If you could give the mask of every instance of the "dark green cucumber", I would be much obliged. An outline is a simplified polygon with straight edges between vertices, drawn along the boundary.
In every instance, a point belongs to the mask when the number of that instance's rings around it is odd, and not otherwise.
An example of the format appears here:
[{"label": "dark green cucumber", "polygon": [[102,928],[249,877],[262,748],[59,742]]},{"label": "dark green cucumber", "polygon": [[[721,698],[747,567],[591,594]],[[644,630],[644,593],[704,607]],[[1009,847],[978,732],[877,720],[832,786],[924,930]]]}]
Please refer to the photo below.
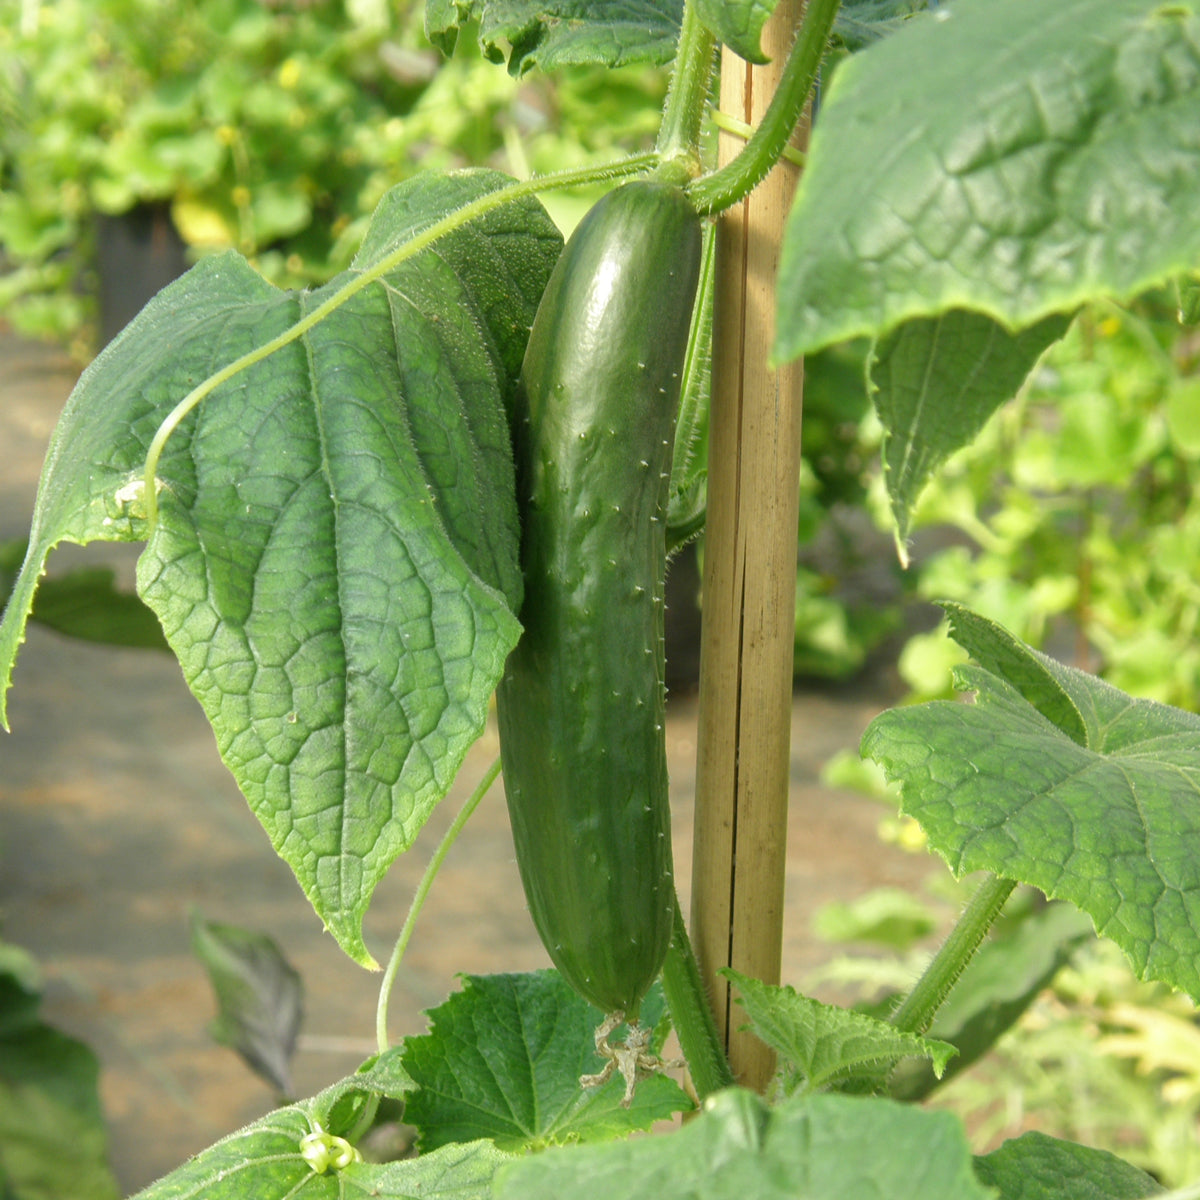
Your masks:
[{"label": "dark green cucumber", "polygon": [[700,221],[679,189],[659,182],[635,181],[610,192],[588,213],[568,242],[540,302],[524,359],[514,421],[524,577],[523,636],[510,656],[497,695],[502,763],[518,864],[533,920],[554,963],[577,992],[606,1012],[621,1010],[632,1019],[663,961],[671,935],[674,903],[664,731],[663,589],[665,568],[665,523],[675,418],[701,253]]}]

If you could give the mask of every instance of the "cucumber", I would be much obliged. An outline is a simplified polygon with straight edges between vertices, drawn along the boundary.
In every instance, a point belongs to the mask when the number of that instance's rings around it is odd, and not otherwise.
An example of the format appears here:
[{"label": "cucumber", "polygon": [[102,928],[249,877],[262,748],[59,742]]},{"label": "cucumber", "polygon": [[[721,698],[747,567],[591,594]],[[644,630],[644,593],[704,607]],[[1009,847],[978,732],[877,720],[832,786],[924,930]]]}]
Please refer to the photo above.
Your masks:
[{"label": "cucumber", "polygon": [[552,960],[573,988],[601,1010],[635,1019],[641,1000],[662,966],[671,935],[674,903],[664,729],[663,592],[666,556],[665,523],[676,409],[701,256],[700,220],[678,187],[637,180],[611,191],[593,207],[568,241],[540,302],[523,362],[513,422],[525,585],[521,640],[510,656],[497,695],[501,756],[517,860],[531,915]]}]

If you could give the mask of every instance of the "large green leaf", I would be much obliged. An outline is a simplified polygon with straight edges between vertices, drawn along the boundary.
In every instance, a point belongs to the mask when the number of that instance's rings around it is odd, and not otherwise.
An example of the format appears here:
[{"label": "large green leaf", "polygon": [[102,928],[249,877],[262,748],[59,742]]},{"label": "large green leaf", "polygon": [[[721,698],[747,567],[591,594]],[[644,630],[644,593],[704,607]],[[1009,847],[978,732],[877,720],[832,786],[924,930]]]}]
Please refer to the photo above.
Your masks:
[{"label": "large green leaf", "polygon": [[974,705],[941,701],[889,711],[874,720],[863,736],[862,750],[902,784],[902,809],[919,821],[931,844],[958,876],[981,868],[1034,886],[1052,898],[1066,899],[1091,916],[1098,932],[1120,945],[1142,978],[1158,979],[1200,997],[1200,717],[1164,705],[1132,698],[1088,674],[1057,663],[1026,646],[998,626],[957,606],[949,606],[952,635],[977,661],[956,671],[956,687],[977,694]]},{"label": "large green leaf", "polygon": [[885,476],[901,558],[907,560],[905,544],[916,499],[934,472],[952,453],[971,442],[1000,404],[1014,397],[1040,355],[1065,332],[1070,318],[1053,314],[1015,336],[984,314],[956,309],[939,316],[908,321],[876,341],[868,363],[869,381],[875,406],[884,429],[883,458]]},{"label": "large green leaf", "polygon": [[[138,565],[138,591],[154,611],[216,733],[219,750],[279,853],[288,861],[317,911],[350,956],[369,965],[360,925],[374,887],[447,790],[467,749],[484,727],[488,700],[519,630],[518,527],[506,412],[529,326],[562,240],[538,202],[505,204],[448,235],[359,291],[302,336],[218,386],[175,431],[158,465],[159,519]],[[506,182],[494,172],[415,178],[384,197],[351,272],[314,294],[278,292],[233,254],[208,258],[158,296],[82,376],[55,430],[43,472],[28,554],[0,628],[0,694],[5,691],[38,578],[50,549],[60,541],[139,540],[147,535],[140,490],[147,445],[164,417],[198,383],[289,329],[302,315],[444,215]]]},{"label": "large green leaf", "polygon": [[1110,1153],[1032,1132],[1008,1141],[991,1153],[976,1159],[976,1173],[981,1180],[999,1190],[1000,1200],[1139,1200],[1160,1194],[1164,1190],[1150,1175]]},{"label": "large green leaf", "polygon": [[991,1194],[974,1177],[963,1129],[955,1117],[881,1100],[828,1095],[794,1098],[771,1110],[753,1093],[733,1089],[711,1096],[702,1115],[673,1135],[602,1146],[555,1148],[501,1167],[495,1190],[499,1200],[555,1200],[576,1195],[642,1200],[686,1197],[690,1200],[930,1200],[986,1200]]},{"label": "large green leaf", "polygon": [[837,70],[814,130],[807,167],[786,234],[780,273],[776,355],[785,360],[852,336],[881,334],[908,319],[973,308],[1016,330],[1055,312],[1070,312],[1093,296],[1129,297],[1200,264],[1200,174],[1194,170],[1200,126],[1200,18],[1191,5],[1149,0],[959,0],[852,57]]},{"label": "large green leaf", "polygon": [[[579,1076],[598,1073],[604,1064],[593,1049],[593,1033],[605,1015],[580,998],[555,971],[464,978],[464,988],[430,1013],[430,1033],[405,1040],[403,1064],[419,1089],[409,1097],[404,1119],[419,1130],[423,1150],[486,1137],[504,1150],[520,1150],[554,1143],[604,1140],[646,1128],[691,1106],[676,1082],[662,1074],[639,1080],[630,1108],[622,1107],[623,1083],[616,1074],[600,1087],[580,1089]],[[660,989],[654,988],[643,1004],[643,1020],[654,1024],[664,1009]]]},{"label": "large green leaf", "polygon": [[548,70],[570,65],[593,64],[614,67],[640,62],[665,63],[674,58],[682,14],[682,0],[430,0],[426,7],[426,31],[431,40],[447,54],[453,51],[461,26],[477,19],[479,42],[487,57],[496,62],[507,60],[510,72],[516,76],[533,67]]}]

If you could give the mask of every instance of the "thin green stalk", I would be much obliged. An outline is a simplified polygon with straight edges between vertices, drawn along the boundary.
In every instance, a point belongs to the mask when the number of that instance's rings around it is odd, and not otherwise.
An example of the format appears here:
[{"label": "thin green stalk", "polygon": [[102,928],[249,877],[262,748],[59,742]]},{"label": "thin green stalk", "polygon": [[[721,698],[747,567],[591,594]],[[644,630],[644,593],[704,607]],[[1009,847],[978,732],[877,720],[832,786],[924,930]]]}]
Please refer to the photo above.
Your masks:
[{"label": "thin green stalk", "polygon": [[[712,122],[717,129],[727,132],[748,142],[755,132],[753,126],[719,109],[714,109],[711,115]],[[782,159],[802,168],[806,165],[806,154],[788,143],[781,152]]]},{"label": "thin green stalk", "polygon": [[714,299],[715,247],[715,227],[710,224],[705,228],[696,303],[681,378],[681,399],[676,421],[670,489],[672,493],[680,491],[691,472],[693,462],[698,452],[707,417],[708,389],[703,386],[705,372],[709,370],[711,351],[712,311]]},{"label": "thin green stalk", "polygon": [[500,773],[502,763],[498,757],[485,773],[475,790],[463,805],[446,832],[429,862],[414,895],[407,915],[384,973],[380,989],[376,1020],[377,1043],[381,1054],[388,1050],[387,1012],[393,985],[410,938],[433,882],[450,849],[468,820]]},{"label": "thin green stalk", "polygon": [[745,198],[762,180],[781,157],[801,115],[820,66],[840,0],[809,0],[798,35],[786,62],[777,88],[762,121],[740,154],[723,168],[696,181],[688,190],[690,199],[700,213],[708,215],[723,211]]},{"label": "thin green stalk", "polygon": [[922,1034],[928,1030],[935,1015],[968,964],[1002,909],[1017,881],[989,875],[973,896],[955,926],[908,996],[890,1018],[892,1024],[902,1031]]},{"label": "thin green stalk", "polygon": [[686,0],[677,50],[656,147],[666,169],[680,176],[681,181],[694,178],[700,171],[700,136],[707,103],[714,59],[715,39],[699,18],[692,0]]},{"label": "thin green stalk", "polygon": [[244,355],[208,377],[182,399],[163,420],[150,443],[143,468],[143,502],[148,531],[153,532],[158,516],[156,476],[159,459],[168,439],[183,419],[205,398],[225,382],[298,339],[359,292],[440,239],[495,209],[531,194],[643,173],[660,161],[654,151],[602,166],[581,167],[514,183],[471,201],[396,248],[373,266],[352,278],[332,295],[281,334]]},{"label": "thin green stalk", "polygon": [[662,972],[663,988],[677,1036],[684,1054],[693,1083],[701,1100],[714,1092],[733,1085],[734,1079],[717,1027],[711,1003],[703,983],[679,903],[676,896],[672,938]]}]

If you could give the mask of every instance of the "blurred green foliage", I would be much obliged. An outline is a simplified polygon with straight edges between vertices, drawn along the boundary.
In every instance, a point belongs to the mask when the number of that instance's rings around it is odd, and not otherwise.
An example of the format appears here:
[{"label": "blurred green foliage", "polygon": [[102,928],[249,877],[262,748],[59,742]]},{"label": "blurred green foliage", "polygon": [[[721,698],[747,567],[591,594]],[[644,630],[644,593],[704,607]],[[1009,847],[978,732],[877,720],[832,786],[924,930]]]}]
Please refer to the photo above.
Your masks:
[{"label": "blurred green foliage", "polygon": [[[1007,626],[1018,637],[1084,669],[1093,670],[1124,691],[1194,710],[1200,698],[1200,337],[1178,322],[1174,295],[1150,296],[1131,309],[1101,308],[1083,311],[1063,341],[1050,350],[1018,398],[999,412],[975,443],[952,460],[918,505],[917,522],[934,548],[922,557],[918,589],[923,597],[955,599]],[[959,656],[941,630],[909,642],[900,665],[909,685],[924,695],[948,688],[948,665]]]},{"label": "blurred green foliage", "polygon": [[[377,201],[389,186],[420,170],[487,164],[521,175],[590,161],[652,142],[666,79],[661,70],[588,71],[518,82],[482,59],[469,38],[452,61],[443,61],[423,38],[421,6],[397,6],[384,0],[155,0],[0,0],[0,309],[21,331],[61,337],[75,333],[92,318],[95,214],[121,214],[145,202],[167,202],[178,230],[195,253],[235,247],[272,281],[290,287],[324,280],[346,264]],[[555,214],[571,225],[588,199],[561,204]]]}]

